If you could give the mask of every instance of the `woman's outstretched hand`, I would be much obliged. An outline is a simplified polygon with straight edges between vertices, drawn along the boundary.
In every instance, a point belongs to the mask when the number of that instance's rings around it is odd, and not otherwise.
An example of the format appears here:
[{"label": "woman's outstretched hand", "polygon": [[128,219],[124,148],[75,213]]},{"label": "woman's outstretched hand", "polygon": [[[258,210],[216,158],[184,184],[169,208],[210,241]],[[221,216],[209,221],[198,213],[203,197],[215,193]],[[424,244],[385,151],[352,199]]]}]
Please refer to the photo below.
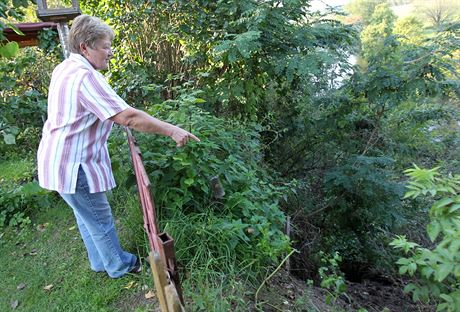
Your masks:
[{"label": "woman's outstretched hand", "polygon": [[191,133],[179,127],[175,126],[174,127],[170,136],[176,143],[176,146],[179,147],[184,146],[188,141],[190,139],[200,142],[200,141],[201,140]]}]

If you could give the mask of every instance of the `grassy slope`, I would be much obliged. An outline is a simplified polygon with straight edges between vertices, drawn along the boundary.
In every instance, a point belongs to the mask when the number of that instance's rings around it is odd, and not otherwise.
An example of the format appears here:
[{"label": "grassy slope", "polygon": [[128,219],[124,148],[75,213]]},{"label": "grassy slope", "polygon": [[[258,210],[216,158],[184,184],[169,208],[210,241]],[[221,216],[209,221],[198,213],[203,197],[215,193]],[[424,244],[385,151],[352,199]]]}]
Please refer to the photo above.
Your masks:
[{"label": "grassy slope", "polygon": [[[11,303],[17,300],[19,304],[16,311],[108,311],[123,310],[123,301],[133,301],[132,298],[143,298],[140,294],[148,291],[146,285],[151,289],[152,285],[149,273],[144,273],[136,276],[132,275],[117,279],[110,279],[106,274],[92,272],[89,268],[84,247],[75,224],[72,212],[60,199],[55,206],[46,211],[37,214],[34,224],[19,233],[11,229],[0,232],[0,264],[0,278],[2,282],[0,289],[0,311],[6,311],[11,310]],[[153,310],[153,299],[149,301],[139,300],[130,304],[131,312],[135,309],[138,311]],[[43,288],[50,284],[54,285],[49,292]],[[16,289],[22,283],[26,284],[23,290]],[[128,289],[124,288],[132,282],[136,283]],[[127,231],[121,229],[120,234],[121,238]],[[118,227],[122,228],[123,224],[119,222]],[[137,252],[128,247],[133,252]]]}]

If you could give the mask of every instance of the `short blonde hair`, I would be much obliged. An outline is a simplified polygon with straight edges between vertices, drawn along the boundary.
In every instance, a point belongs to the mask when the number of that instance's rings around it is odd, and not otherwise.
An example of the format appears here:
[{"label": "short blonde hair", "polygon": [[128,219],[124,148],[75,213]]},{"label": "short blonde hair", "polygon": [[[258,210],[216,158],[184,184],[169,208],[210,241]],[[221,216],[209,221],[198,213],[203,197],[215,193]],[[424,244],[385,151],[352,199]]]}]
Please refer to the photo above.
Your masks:
[{"label": "short blonde hair", "polygon": [[75,18],[72,24],[68,37],[68,43],[70,52],[75,53],[81,54],[80,45],[82,43],[84,43],[91,48],[95,48],[96,41],[100,39],[108,38],[112,41],[114,37],[114,33],[112,29],[106,24],[99,19],[99,18],[87,15],[80,15]]}]

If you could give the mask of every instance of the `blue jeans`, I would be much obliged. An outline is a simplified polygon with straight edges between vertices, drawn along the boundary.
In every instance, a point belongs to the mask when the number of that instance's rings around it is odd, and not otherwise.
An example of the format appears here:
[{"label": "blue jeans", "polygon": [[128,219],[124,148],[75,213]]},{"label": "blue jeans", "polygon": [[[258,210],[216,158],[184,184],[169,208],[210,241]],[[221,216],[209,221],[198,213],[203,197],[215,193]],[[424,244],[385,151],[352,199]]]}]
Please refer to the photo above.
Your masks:
[{"label": "blue jeans", "polygon": [[117,235],[110,207],[105,192],[93,193],[89,193],[89,188],[85,174],[81,166],[79,169],[75,194],[59,194],[73,210],[82,238],[87,250],[90,266],[93,271],[100,272],[106,271],[109,276],[113,278],[121,277],[135,266],[137,259],[134,255],[123,250],[120,245]]}]

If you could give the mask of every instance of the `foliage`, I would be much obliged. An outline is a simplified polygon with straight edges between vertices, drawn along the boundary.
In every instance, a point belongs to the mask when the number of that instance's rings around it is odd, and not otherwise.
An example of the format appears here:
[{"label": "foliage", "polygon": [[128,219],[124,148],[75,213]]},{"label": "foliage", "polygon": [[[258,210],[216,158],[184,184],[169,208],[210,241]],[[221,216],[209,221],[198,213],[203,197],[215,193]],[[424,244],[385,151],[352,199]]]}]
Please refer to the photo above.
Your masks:
[{"label": "foliage", "polygon": [[361,40],[363,48],[363,53],[364,57],[368,58],[377,53],[383,49],[384,41],[388,37],[392,34],[393,27],[396,17],[393,13],[388,4],[384,3],[376,6],[374,11],[370,19],[370,23],[361,33]]},{"label": "foliage", "polygon": [[9,161],[3,163],[0,168],[0,229],[9,226],[16,227],[18,226],[23,227],[31,223],[29,216],[33,210],[47,207],[51,202],[51,197],[48,192],[39,187],[38,183],[32,179],[34,173],[32,164],[28,161]]},{"label": "foliage", "polygon": [[[152,105],[149,112],[181,126],[197,135],[201,140],[199,144],[191,143],[183,149],[169,148],[170,138],[154,138],[140,134],[136,136],[142,150],[144,163],[153,185],[159,218],[167,221],[166,227],[172,226],[170,231],[180,242],[177,248],[179,257],[191,266],[207,264],[209,256],[213,261],[212,269],[216,270],[228,267],[224,262],[246,262],[247,270],[258,268],[260,265],[276,261],[277,257],[288,249],[288,239],[283,233],[285,217],[278,207],[278,200],[289,191],[288,186],[274,184],[273,173],[269,174],[260,164],[260,145],[257,125],[250,127],[216,118],[196,107],[196,103],[202,102],[197,93],[184,92],[177,100],[170,100],[158,105]],[[220,179],[225,195],[214,192],[209,182],[214,176]],[[121,170],[125,161],[122,157],[113,155],[114,169]],[[111,148],[118,146],[116,142]],[[199,254],[203,258],[198,261]]]},{"label": "foliage", "polygon": [[5,28],[10,28],[14,30],[17,34],[22,34],[20,30],[16,28],[10,19],[21,19],[24,15],[24,10],[29,4],[30,0],[16,0],[12,1],[4,1],[0,2],[0,58],[14,58],[19,50],[19,45],[15,42],[5,42],[6,38],[3,33]]},{"label": "foliage", "polygon": [[356,16],[359,16],[362,20],[365,25],[369,24],[371,20],[372,14],[373,14],[376,7],[380,4],[382,4],[382,0],[352,0],[345,6],[345,10],[349,13]]},{"label": "foliage", "polygon": [[414,301],[420,300],[427,302],[431,299],[438,300],[437,311],[458,311],[460,307],[460,255],[459,251],[460,247],[460,175],[440,175],[439,168],[429,169],[423,169],[416,166],[405,171],[410,178],[405,198],[416,198],[420,196],[432,196],[435,200],[429,212],[430,222],[426,228],[428,236],[433,244],[432,248],[425,248],[416,243],[408,241],[404,236],[400,236],[393,240],[390,245],[404,253],[406,257],[400,258],[397,262],[400,274],[405,274],[418,277],[417,281],[406,286],[404,291],[412,293]]},{"label": "foliage", "polygon": [[[112,59],[109,78],[120,95],[130,103],[138,107],[143,107],[151,101],[174,97],[171,89],[179,84],[176,81],[188,76],[189,65],[184,60],[183,38],[178,35],[183,24],[194,23],[186,19],[193,13],[184,10],[189,1],[145,1],[141,0],[120,2],[84,0],[80,2],[83,12],[103,17],[109,25],[113,28],[117,35],[114,44],[114,59]],[[161,93],[162,97],[157,96]]]},{"label": "foliage", "polygon": [[44,28],[43,30],[39,32],[38,37],[38,45],[39,49],[46,53],[48,57],[53,57],[61,59],[63,58],[61,49],[58,37],[58,32],[50,28]]},{"label": "foliage", "polygon": [[[122,92],[143,92],[144,97],[147,88],[162,86],[167,75],[166,89],[161,89],[163,98],[175,97],[173,87],[186,81],[192,81],[205,91],[206,107],[218,115],[239,116],[243,118],[264,120],[267,114],[278,101],[295,110],[296,101],[289,90],[307,91],[317,76],[328,82],[329,75],[316,75],[320,72],[328,72],[338,58],[344,58],[347,53],[347,47],[353,39],[348,28],[336,22],[312,15],[307,10],[309,1],[283,1],[283,6],[276,1],[263,1],[247,0],[239,2],[184,1],[160,2],[154,4],[122,3],[112,6],[99,2],[85,1],[82,6],[89,12],[107,16],[110,22],[121,22],[115,28],[120,28],[120,38],[117,59],[114,63],[114,71],[110,78],[122,87]],[[144,24],[151,28],[152,38],[146,39],[141,38],[138,31]],[[148,51],[149,59],[137,56],[140,51]],[[139,83],[138,91],[134,91],[130,82]],[[139,97],[130,96],[129,100],[139,102]],[[149,42],[159,42],[153,48]],[[169,59],[170,54],[174,56],[173,60]],[[137,10],[131,9],[136,4]]]},{"label": "foliage", "polygon": [[[201,309],[227,309],[240,301],[215,302],[215,297],[237,284],[220,282],[223,272],[238,279],[246,271],[252,277],[289,248],[287,238],[282,232],[286,213],[291,216],[296,230],[308,237],[304,224],[309,224],[321,233],[315,242],[330,254],[338,251],[343,257],[341,267],[372,267],[388,260],[383,246],[395,227],[403,227],[407,219],[418,211],[416,203],[401,202],[400,171],[414,161],[437,165],[442,162],[457,171],[459,144],[456,101],[459,94],[458,57],[459,25],[445,24],[431,34],[414,19],[398,20],[382,1],[352,1],[362,4],[360,15],[365,16],[364,29],[359,36],[360,25],[343,25],[328,13],[311,13],[308,0],[263,1],[257,0],[227,1],[105,1],[84,0],[80,2],[84,12],[102,17],[116,31],[115,55],[106,74],[116,91],[129,103],[196,133],[203,141],[176,150],[168,139],[136,134],[154,187],[160,225],[176,238],[178,257],[188,273],[199,272],[189,283],[214,288],[212,292],[193,290],[194,298]],[[35,151],[43,116],[49,74],[58,60],[57,54],[29,49],[18,54],[16,66],[7,59],[1,58],[0,91],[1,129],[4,140],[0,145],[1,157],[8,158],[25,150]],[[127,176],[129,162],[124,137],[116,131],[109,144],[116,178]],[[47,51],[55,51],[57,42],[51,32],[41,34]],[[214,193],[209,180],[220,181],[226,194],[221,198]],[[137,229],[136,242],[145,242],[137,220],[131,226]],[[293,187],[298,189],[287,205],[282,199]],[[123,192],[134,191],[132,178],[120,188]],[[359,66],[349,59],[353,55],[359,58]],[[404,212],[401,205],[412,206],[413,210]],[[297,263],[311,262],[311,254]],[[293,234],[294,244],[305,244]],[[47,65],[37,70],[33,63]],[[299,178],[300,183],[285,183]]]},{"label": "foliage", "polygon": [[339,266],[343,258],[337,252],[332,256],[327,256],[323,253],[320,253],[322,265],[319,269],[319,273],[321,281],[320,286],[331,291],[326,298],[326,303],[334,306],[339,296],[344,295],[346,292],[347,288],[343,274],[340,271]]},{"label": "foliage", "polygon": [[[389,262],[382,255],[387,254],[384,243],[391,232],[403,225],[418,210],[403,211],[401,202],[402,192],[398,170],[403,165],[414,161],[414,157],[433,163],[448,159],[455,161],[455,152],[458,147],[458,129],[455,120],[459,110],[438,98],[455,94],[458,84],[455,49],[450,43],[457,42],[457,33],[454,26],[420,45],[400,41],[399,37],[393,35],[393,16],[383,5],[373,20],[385,31],[369,40],[369,44],[381,44],[378,48],[366,50],[365,66],[355,68],[351,78],[338,89],[330,88],[326,94],[310,97],[311,103],[303,101],[304,109],[290,125],[299,131],[280,132],[269,153],[270,161],[277,159],[276,165],[283,174],[303,179],[305,197],[298,200],[305,204],[291,205],[290,213],[300,219],[298,211],[303,209],[306,222],[320,228],[323,234],[316,248],[331,252],[338,251],[343,255],[345,272],[353,274],[361,268],[377,266],[382,270],[382,264]],[[279,120],[287,120],[284,116]]]},{"label": "foliage", "polygon": [[375,263],[381,254],[377,242],[380,238],[379,234],[382,230],[391,231],[393,227],[404,222],[404,218],[401,209],[402,186],[391,178],[391,167],[394,160],[383,157],[376,157],[358,156],[350,159],[345,163],[327,172],[324,181],[324,186],[326,197],[330,198],[330,210],[325,217],[325,224],[326,232],[334,238],[327,240],[324,246],[330,250],[339,251],[349,262],[362,263]]},{"label": "foliage", "polygon": [[[31,1],[25,0],[15,0],[0,3],[0,56],[4,56],[0,60],[0,106],[2,113],[0,120],[0,134],[4,137],[0,144],[0,151],[6,149],[6,145],[16,145],[16,136],[27,133],[31,142],[21,142],[35,150],[37,142],[37,128],[43,123],[42,119],[46,109],[45,95],[49,81],[50,70],[56,63],[56,57],[61,57],[58,48],[57,33],[47,28],[39,34],[39,46],[43,53],[38,53],[32,49],[28,49],[24,52],[19,52],[19,45],[15,42],[7,42],[3,32],[6,27],[12,28],[17,34],[23,34],[14,26],[13,21],[22,20],[26,15]],[[32,65],[38,63],[42,65],[40,69]]]},{"label": "foliage", "polygon": [[[0,96],[0,108],[2,112],[0,119],[0,134],[4,137],[0,144],[0,151],[10,148],[6,145],[15,145],[17,138],[23,138],[18,143],[23,144],[22,149],[28,151],[37,149],[40,130],[43,124],[46,112],[46,95],[52,69],[56,65],[59,60],[56,48],[53,37],[50,33],[45,31],[42,36],[47,40],[47,46],[52,50],[37,50],[32,48],[24,49],[14,60],[0,59],[0,83],[1,87]],[[40,63],[39,67],[33,65]]]},{"label": "foliage", "polygon": [[393,30],[394,34],[401,36],[400,40],[402,44],[409,43],[409,44],[420,45],[422,44],[424,38],[423,33],[424,29],[422,21],[418,17],[414,16],[407,16],[407,17],[399,19],[395,22],[395,26]]}]

